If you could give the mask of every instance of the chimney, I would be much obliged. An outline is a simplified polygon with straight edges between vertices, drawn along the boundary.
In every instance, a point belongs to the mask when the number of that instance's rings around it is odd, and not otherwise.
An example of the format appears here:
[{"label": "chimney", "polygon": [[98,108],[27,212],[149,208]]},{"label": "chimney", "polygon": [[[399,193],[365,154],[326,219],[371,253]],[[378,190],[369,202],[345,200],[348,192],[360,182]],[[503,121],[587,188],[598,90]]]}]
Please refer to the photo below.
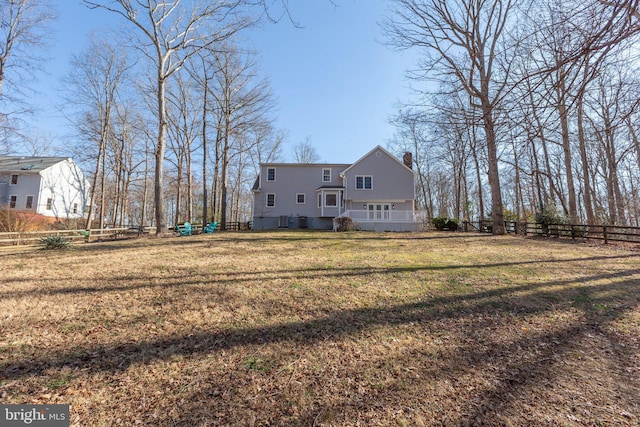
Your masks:
[{"label": "chimney", "polygon": [[410,152],[405,152],[403,156],[403,161],[404,165],[408,167],[410,169],[412,169],[412,153]]}]

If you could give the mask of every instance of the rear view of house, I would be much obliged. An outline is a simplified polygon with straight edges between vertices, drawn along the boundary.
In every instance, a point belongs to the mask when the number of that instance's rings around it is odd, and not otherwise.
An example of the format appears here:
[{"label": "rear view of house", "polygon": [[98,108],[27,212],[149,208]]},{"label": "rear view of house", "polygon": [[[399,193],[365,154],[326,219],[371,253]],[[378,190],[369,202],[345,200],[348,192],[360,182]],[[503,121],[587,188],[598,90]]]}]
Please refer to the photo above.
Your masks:
[{"label": "rear view of house", "polygon": [[333,219],[339,217],[349,216],[361,230],[392,231],[418,231],[423,223],[415,218],[415,175],[411,168],[410,158],[405,164],[382,147],[378,146],[353,164],[310,164],[266,163],[260,165],[260,173],[254,186],[253,229],[260,230],[283,228],[333,229]]},{"label": "rear view of house", "polygon": [[30,157],[0,156],[0,204],[9,209],[14,209],[18,211],[30,212],[58,219],[78,219],[85,217],[85,209],[88,204],[89,185],[80,169],[71,158],[61,157]]}]

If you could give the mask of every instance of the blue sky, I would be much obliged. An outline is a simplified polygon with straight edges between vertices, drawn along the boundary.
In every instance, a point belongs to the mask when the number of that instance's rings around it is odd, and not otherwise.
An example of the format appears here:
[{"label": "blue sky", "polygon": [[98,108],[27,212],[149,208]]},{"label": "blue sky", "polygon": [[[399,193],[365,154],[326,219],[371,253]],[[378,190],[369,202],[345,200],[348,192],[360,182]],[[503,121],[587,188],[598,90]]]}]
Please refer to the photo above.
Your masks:
[{"label": "blue sky", "polygon": [[[270,79],[272,89],[278,101],[278,109],[275,113],[277,127],[289,131],[284,154],[290,154],[294,145],[309,138],[323,161],[348,163],[356,160],[378,144],[385,145],[395,130],[387,122],[399,102],[411,96],[403,72],[415,62],[408,53],[394,52],[380,43],[383,38],[378,22],[382,20],[386,11],[386,0],[335,0],[336,6],[329,0],[291,0],[290,5],[292,15],[302,28],[297,28],[286,19],[276,24],[266,24],[244,34],[258,52],[263,74]],[[87,38],[90,33],[108,27],[116,27],[122,23],[116,16],[102,11],[88,10],[76,0],[62,0],[56,4],[58,19],[53,25],[55,39],[52,43],[51,59],[45,66],[46,72],[36,86],[43,93],[38,103],[40,110],[34,119],[39,133],[53,137],[60,143],[70,132],[57,109],[63,102],[57,90],[61,85],[60,80],[68,73],[71,56],[80,53],[87,46]]]}]

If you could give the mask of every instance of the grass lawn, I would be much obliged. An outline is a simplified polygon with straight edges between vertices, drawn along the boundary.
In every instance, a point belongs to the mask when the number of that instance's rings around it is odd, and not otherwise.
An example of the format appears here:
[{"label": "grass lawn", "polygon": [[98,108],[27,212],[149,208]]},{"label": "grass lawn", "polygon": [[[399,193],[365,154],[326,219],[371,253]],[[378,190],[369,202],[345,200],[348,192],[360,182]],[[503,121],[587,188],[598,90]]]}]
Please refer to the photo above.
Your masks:
[{"label": "grass lawn", "polygon": [[404,233],[254,232],[78,244],[65,251],[23,250],[19,253],[0,247],[0,403],[70,403],[72,426],[144,425],[179,426],[231,425],[370,426],[472,425],[613,426],[638,425],[640,417],[640,250],[542,240],[455,233]]}]

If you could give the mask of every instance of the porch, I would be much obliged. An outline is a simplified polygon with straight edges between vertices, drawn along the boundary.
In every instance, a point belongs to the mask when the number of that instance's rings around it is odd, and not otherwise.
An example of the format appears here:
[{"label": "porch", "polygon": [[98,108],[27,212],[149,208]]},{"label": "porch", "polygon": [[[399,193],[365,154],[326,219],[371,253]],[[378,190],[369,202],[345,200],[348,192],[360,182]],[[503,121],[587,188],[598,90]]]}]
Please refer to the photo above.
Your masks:
[{"label": "porch", "polygon": [[399,210],[389,209],[388,205],[381,205],[380,208],[374,205],[365,210],[346,210],[339,217],[349,217],[360,230],[373,231],[421,231],[425,229],[424,222],[419,213],[412,210]]}]

